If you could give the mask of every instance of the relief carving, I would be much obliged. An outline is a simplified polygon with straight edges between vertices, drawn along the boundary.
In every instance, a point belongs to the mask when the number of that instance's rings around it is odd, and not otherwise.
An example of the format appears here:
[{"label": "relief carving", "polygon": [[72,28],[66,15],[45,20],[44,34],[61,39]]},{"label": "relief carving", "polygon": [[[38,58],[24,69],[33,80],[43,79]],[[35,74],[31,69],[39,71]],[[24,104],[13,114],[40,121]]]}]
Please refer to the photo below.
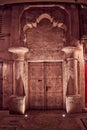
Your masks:
[{"label": "relief carving", "polygon": [[[61,46],[62,41],[63,43],[66,42],[65,35],[64,37],[64,32],[68,31],[67,30],[67,28],[65,24],[61,22],[56,22],[49,14],[43,13],[45,14],[41,14],[36,20],[35,23],[27,23],[26,26],[25,24],[23,28],[24,38],[23,40],[25,45],[30,49],[30,45],[31,47],[32,46],[32,42],[34,42],[32,35],[33,33],[35,37],[35,41],[36,39],[35,43],[36,41],[38,42],[42,42],[43,44],[41,45],[46,44],[42,47],[46,46],[47,48],[47,43],[48,45],[50,41],[51,42],[50,44],[52,43],[52,39],[49,41],[48,42],[49,36],[47,36],[47,32],[54,40],[55,43],[55,39],[57,39],[56,43],[57,41],[59,42],[58,40],[62,39],[61,43],[58,44],[57,45],[58,47],[62,47]],[[54,36],[57,32],[57,34],[54,39]],[[45,21],[46,19],[46,22],[45,23],[42,21]],[[49,26],[45,25],[43,24],[49,24],[47,25]],[[39,40],[37,41],[37,39],[41,39]],[[54,32],[54,34],[51,33]],[[31,42],[31,45],[30,44]],[[35,47],[35,44],[34,45]]]},{"label": "relief carving", "polygon": [[29,53],[27,53],[26,58],[29,59],[36,59],[38,58],[43,60],[44,59],[57,59],[64,56],[64,53],[60,50],[65,46],[66,40],[66,33],[68,33],[70,26],[68,23],[69,23],[69,16],[70,18],[68,11],[64,8],[61,6],[57,6],[59,7],[34,7],[26,8],[22,14],[21,17],[21,39],[24,43],[24,47],[25,46],[29,48]]}]

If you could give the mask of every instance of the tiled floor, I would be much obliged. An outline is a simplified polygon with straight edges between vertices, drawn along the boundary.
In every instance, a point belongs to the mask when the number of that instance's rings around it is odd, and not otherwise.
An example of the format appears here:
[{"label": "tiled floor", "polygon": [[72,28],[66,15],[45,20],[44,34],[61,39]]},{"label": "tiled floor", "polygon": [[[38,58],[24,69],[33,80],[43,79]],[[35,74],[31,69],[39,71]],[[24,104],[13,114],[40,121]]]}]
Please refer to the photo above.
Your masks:
[{"label": "tiled floor", "polygon": [[1,114],[0,112],[0,130],[86,130],[86,129],[83,124],[81,120],[83,118],[87,118],[87,113],[79,114],[65,114],[67,113],[63,111],[51,110],[49,111],[29,111],[25,113],[27,114],[23,115],[19,115],[5,114]]}]

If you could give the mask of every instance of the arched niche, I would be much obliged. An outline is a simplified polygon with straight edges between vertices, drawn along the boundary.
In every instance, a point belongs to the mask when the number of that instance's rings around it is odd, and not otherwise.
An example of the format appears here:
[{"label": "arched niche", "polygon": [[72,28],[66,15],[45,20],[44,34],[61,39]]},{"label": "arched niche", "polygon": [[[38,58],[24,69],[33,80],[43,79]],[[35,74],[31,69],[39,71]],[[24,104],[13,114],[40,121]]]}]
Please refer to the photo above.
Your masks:
[{"label": "arched niche", "polygon": [[[60,5],[56,5],[52,4],[53,5],[30,5],[32,6],[28,5],[30,6],[25,6],[20,15],[20,24],[22,19],[22,18],[26,17],[23,15],[26,15],[26,12],[29,11],[32,13],[32,10],[35,10],[36,12],[36,9],[42,9],[40,8],[45,9],[47,8],[49,10],[50,8],[51,12],[50,10],[51,13],[53,7],[54,8],[57,10],[60,10],[57,12],[61,12],[64,13],[65,16],[67,20],[67,24],[65,24],[69,26],[67,26],[70,34],[71,32],[71,17],[70,13],[64,6]],[[41,15],[41,19],[43,16],[43,15]],[[43,14],[43,12],[41,13]],[[46,11],[45,13],[47,13]],[[57,15],[59,15],[58,13]],[[29,15],[30,15],[30,14],[29,13]],[[20,26],[20,28],[21,28],[21,27]]]},{"label": "arched niche", "polygon": [[62,25],[60,24],[57,23],[60,23],[62,23],[67,26],[67,34],[69,33],[70,36],[71,32],[71,17],[69,12],[64,6],[60,5],[34,5],[30,6],[25,6],[20,15],[20,35],[22,35],[24,27],[25,25],[25,28],[30,28],[35,27],[37,26],[37,22],[38,24],[42,19],[46,18],[50,20],[52,23],[53,21],[53,26],[57,26],[57,25],[58,24],[59,27],[60,26]]},{"label": "arched niche", "polygon": [[42,14],[38,17],[34,23],[32,22],[33,23],[28,23],[24,25],[23,30],[24,34],[26,31],[26,30],[30,28],[30,29],[34,27],[37,27],[37,24],[39,24],[41,20],[42,21],[44,19],[48,19],[52,24],[53,27],[58,27],[64,29],[64,31],[67,31],[67,28],[65,24],[61,22],[56,22],[49,14],[45,13]]},{"label": "arched niche", "polygon": [[[52,27],[50,28],[55,28],[60,29],[65,33],[67,30],[67,28],[65,24],[61,22],[56,22],[49,14],[45,13],[41,14],[37,19],[36,17],[36,21],[33,23],[28,23],[24,25],[23,29],[24,39],[23,38],[25,44],[27,41],[27,32],[30,28],[30,30],[34,28],[38,28],[39,24],[44,20],[46,21],[47,20],[49,23],[48,24],[51,24]],[[45,26],[45,31],[47,29]],[[44,23],[46,24],[48,23],[46,22]],[[50,37],[50,36],[49,35],[49,37]],[[63,38],[63,40],[64,40],[64,39]]]}]

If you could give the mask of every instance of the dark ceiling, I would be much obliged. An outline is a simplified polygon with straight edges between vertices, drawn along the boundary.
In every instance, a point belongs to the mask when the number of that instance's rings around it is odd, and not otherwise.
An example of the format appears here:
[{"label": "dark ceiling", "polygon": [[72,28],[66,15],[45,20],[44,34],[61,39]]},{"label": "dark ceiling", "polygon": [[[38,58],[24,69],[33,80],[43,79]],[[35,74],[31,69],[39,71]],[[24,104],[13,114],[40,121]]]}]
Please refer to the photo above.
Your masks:
[{"label": "dark ceiling", "polygon": [[[30,2],[54,2],[54,0],[0,0],[0,5],[9,4],[19,3]],[[87,4],[87,0],[55,0],[55,2],[62,2],[75,3],[80,3]]]}]

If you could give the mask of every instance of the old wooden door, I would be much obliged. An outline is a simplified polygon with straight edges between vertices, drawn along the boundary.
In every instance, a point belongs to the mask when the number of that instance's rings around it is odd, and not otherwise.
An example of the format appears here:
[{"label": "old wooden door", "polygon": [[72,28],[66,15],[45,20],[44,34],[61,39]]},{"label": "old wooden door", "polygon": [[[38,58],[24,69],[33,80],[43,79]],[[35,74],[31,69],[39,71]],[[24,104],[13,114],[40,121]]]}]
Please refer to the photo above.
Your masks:
[{"label": "old wooden door", "polygon": [[62,63],[60,62],[55,63],[49,62],[45,64],[45,78],[46,92],[46,108],[49,109],[61,109],[63,105],[62,103],[63,103],[62,93],[63,95],[62,86]]},{"label": "old wooden door", "polygon": [[55,63],[53,62],[46,62],[42,63],[42,62],[40,63],[36,62],[35,64],[35,62],[31,62],[30,64],[29,62],[29,105],[31,109],[58,109],[62,108],[62,101],[63,103],[62,94],[63,94],[62,89],[62,63],[60,62]]},{"label": "old wooden door", "polygon": [[4,63],[0,62],[0,109],[4,108],[3,107],[3,91],[2,82],[3,78],[2,71],[3,64]]},{"label": "old wooden door", "polygon": [[33,62],[29,63],[29,104],[31,109],[44,109],[44,68],[43,63],[36,63],[38,62],[34,63]]}]

